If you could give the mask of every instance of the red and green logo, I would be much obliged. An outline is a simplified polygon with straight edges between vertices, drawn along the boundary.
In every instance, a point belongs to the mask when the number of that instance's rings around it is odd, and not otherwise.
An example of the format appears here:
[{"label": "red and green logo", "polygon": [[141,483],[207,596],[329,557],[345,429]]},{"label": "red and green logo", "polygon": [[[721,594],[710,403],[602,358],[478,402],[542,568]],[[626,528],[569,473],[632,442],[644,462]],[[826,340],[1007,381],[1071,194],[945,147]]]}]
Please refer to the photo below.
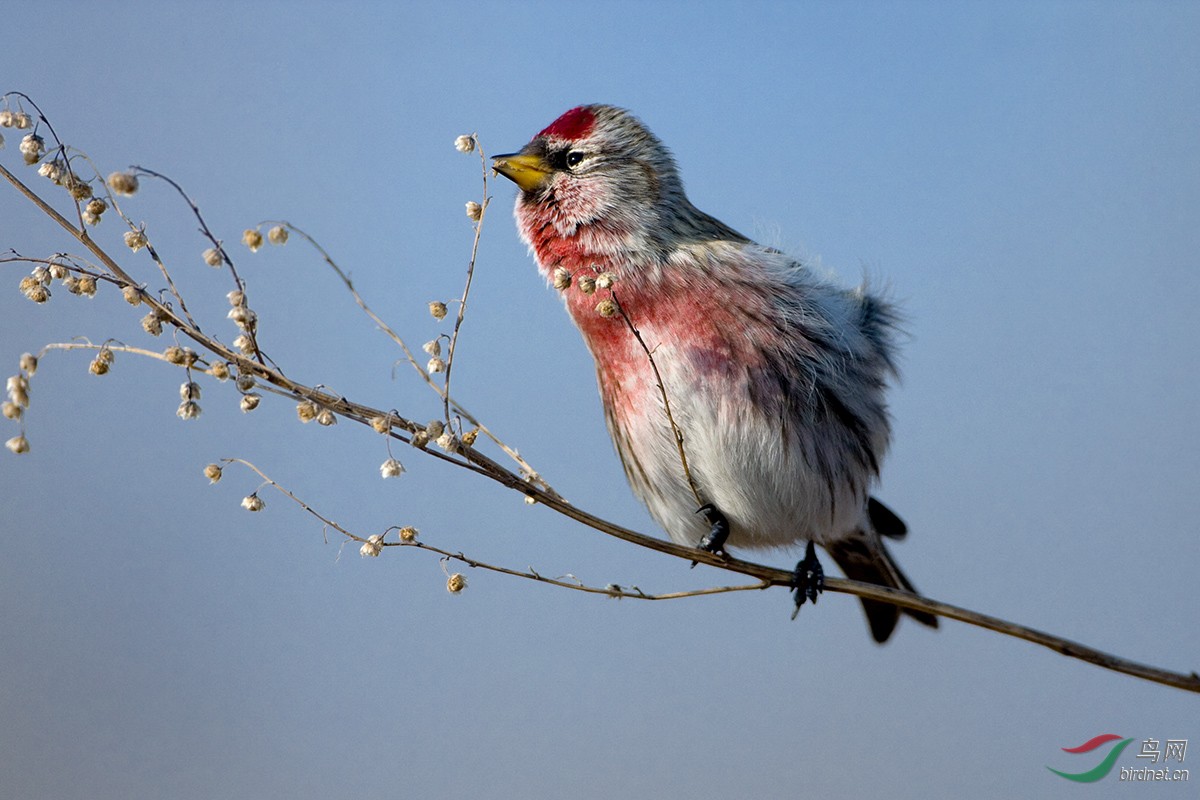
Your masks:
[{"label": "red and green logo", "polygon": [[1061,748],[1065,752],[1075,754],[1082,754],[1091,753],[1112,742],[1118,742],[1108,750],[1107,755],[1093,768],[1084,772],[1072,773],[1061,771],[1048,767],[1046,768],[1063,778],[1080,783],[1088,783],[1098,781],[1108,775],[1112,770],[1116,761],[1124,750],[1134,740],[1113,734],[1104,734],[1095,737],[1081,745],[1070,748]]}]

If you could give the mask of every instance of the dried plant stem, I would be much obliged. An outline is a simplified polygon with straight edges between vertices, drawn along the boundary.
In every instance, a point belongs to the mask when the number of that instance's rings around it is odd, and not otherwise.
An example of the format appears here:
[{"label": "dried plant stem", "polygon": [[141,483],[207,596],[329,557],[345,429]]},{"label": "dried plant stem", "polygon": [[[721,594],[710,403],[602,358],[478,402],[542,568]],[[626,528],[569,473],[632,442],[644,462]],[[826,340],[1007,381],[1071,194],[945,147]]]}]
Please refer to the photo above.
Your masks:
[{"label": "dried plant stem", "polygon": [[761,583],[713,587],[664,593],[649,594],[634,586],[626,588],[613,584],[603,587],[589,586],[581,582],[566,580],[569,576],[550,578],[540,574],[530,568],[525,571],[517,570],[491,564],[467,557],[461,552],[454,553],[418,541],[402,542],[385,542],[383,546],[413,547],[438,554],[446,559],[455,560],[472,567],[586,593],[603,595],[611,598],[622,599],[626,598],[653,601],[681,599],[745,591],[759,591],[769,588],[769,584]]},{"label": "dried plant stem", "polygon": [[152,243],[146,243],[146,249],[154,262],[158,267],[166,282],[171,293],[176,299],[179,304],[180,310],[190,326],[198,331],[201,330],[188,309],[182,295],[178,290],[170,274],[161,258]]},{"label": "dried plant stem", "polygon": [[147,168],[136,165],[131,168],[134,172],[146,175],[164,181],[176,191],[188,205],[201,227],[201,233],[213,246],[220,253],[222,260],[229,268],[237,289],[245,291],[246,287],[237,272],[233,262],[229,257],[223,246],[209,228],[198,206],[180,185],[174,180],[167,176]]},{"label": "dried plant stem", "polygon": [[14,250],[10,250],[11,255],[0,257],[0,263],[22,262],[42,265],[48,267],[57,265],[65,267],[71,271],[83,275],[88,275],[99,281],[104,281],[112,284],[120,288],[124,286],[123,282],[90,262],[75,256],[59,254],[46,258],[31,257],[20,254]]},{"label": "dried plant stem", "polygon": [[[660,600],[679,599],[769,588],[770,584],[765,582],[743,585],[715,587],[658,594],[647,594],[637,587],[625,588],[611,584],[605,587],[588,586],[572,576],[547,577],[530,568],[518,570],[500,566],[469,557],[460,551],[454,552],[414,540],[410,541],[382,542],[382,547],[410,547],[437,554],[444,559],[458,561],[470,567],[534,581],[572,590],[618,598],[627,598],[645,600]],[[332,528],[350,540],[365,544],[368,539],[352,532],[315,509],[288,489],[277,482],[251,462],[238,458],[223,458],[222,463],[229,464],[234,463],[242,465],[254,472],[267,484],[320,521],[326,529]]]},{"label": "dried plant stem", "polygon": [[[755,584],[657,596],[643,596],[641,592],[622,595],[644,599],[690,596],[791,585],[791,571],[706,552],[629,530],[574,507],[549,489],[544,489],[504,467],[472,447],[464,445],[452,454],[422,447],[423,452],[441,460],[483,475],[595,530],[636,545],[692,562],[697,562],[757,579]],[[906,592],[844,579],[826,578],[826,589],[935,614],[1041,645],[1061,654],[1142,679],[1200,694],[1200,675],[1174,672],[1135,662],[1041,631]],[[141,294],[142,301],[181,332],[214,355],[234,364],[241,373],[251,375],[289,396],[308,399],[344,417],[365,424],[377,416],[395,420],[400,430],[393,426],[389,435],[402,441],[412,441],[409,435],[423,428],[393,412],[382,411],[289,379],[278,370],[247,358],[208,335],[149,294]],[[120,285],[141,288],[81,227],[74,226],[0,164],[0,174],[95,256]],[[483,564],[455,553],[434,550],[442,555],[484,568],[580,590],[578,584]],[[305,510],[353,540],[363,541],[294,498]],[[626,316],[631,329],[653,362],[652,353]],[[671,417],[683,461],[682,435]],[[666,402],[665,391],[656,366],[654,370]],[[64,344],[61,349],[89,346]],[[141,352],[140,348],[125,348],[127,352]],[[275,487],[291,495],[263,475]],[[611,595],[607,588],[597,592]]]},{"label": "dried plant stem", "polygon": [[[51,343],[44,345],[37,355],[40,360],[47,352],[58,350],[68,351],[77,350],[93,350],[100,351],[105,350],[117,353],[123,353],[137,355],[162,361],[174,365],[161,351],[154,351],[126,345],[109,343],[95,344],[89,341],[76,341],[72,342]],[[193,366],[192,371],[208,373],[208,370]]]},{"label": "dried plant stem", "polygon": [[[134,286],[140,285],[127,273],[102,249],[91,238],[85,228],[75,226],[24,184],[0,163],[0,174],[6,179],[20,192],[88,249],[115,277],[125,284]],[[165,306],[149,297],[148,304],[175,317],[173,313]]]},{"label": "dried plant stem", "polygon": [[647,345],[640,332],[633,324],[623,306],[619,301],[615,292],[609,292],[617,309],[628,328],[645,353],[652,369],[663,402],[666,415],[673,435],[683,472],[698,507],[702,507],[706,503],[695,482],[690,469],[684,445],[684,436],[672,413],[670,401],[661,374],[655,361],[651,350]]},{"label": "dried plant stem", "polygon": [[[167,284],[170,291],[178,303],[180,309],[190,325],[199,330],[200,328],[188,309],[185,300],[175,284],[169,271],[159,255],[152,242],[147,242],[146,249],[152,260],[156,265]],[[107,193],[108,201],[113,209],[129,227],[132,232],[140,229],[122,212],[119,202],[111,191]],[[160,178],[168,182],[183,196],[196,212],[198,217],[199,213],[195,205],[174,181],[150,170],[134,167],[145,174]],[[104,181],[99,169],[86,154],[80,153],[81,157],[86,160],[99,179]],[[77,212],[80,212],[80,201],[75,201]],[[80,225],[83,230],[82,216],[80,216]]]},{"label": "dried plant stem", "polygon": [[[278,223],[303,239],[316,250],[328,267],[334,271],[361,310],[374,322],[379,329],[401,348],[407,360],[424,382],[444,399],[448,398],[451,408],[469,424],[478,429],[518,465],[527,480],[557,497],[561,497],[518,452],[503,441],[474,415],[450,395],[444,387],[438,384],[419,362],[403,338],[371,308],[355,287],[352,280],[320,243],[309,234],[287,221],[279,219]],[[478,241],[478,234],[472,252],[472,265]]]},{"label": "dried plant stem", "polygon": [[[875,600],[948,618],[1037,644],[1064,655],[1131,676],[1200,694],[1200,676],[1196,672],[1182,673],[1143,664],[1096,649],[1062,637],[995,617],[914,594],[857,581],[826,577],[825,588],[830,591]],[[539,502],[594,529],[631,543],[683,559],[754,577],[773,586],[790,587],[794,578],[791,571],[729,557],[724,557],[635,532],[594,516],[572,506],[558,504],[551,498],[538,497]]]},{"label": "dried plant stem", "polygon": [[478,143],[477,138],[473,136],[482,166],[482,195],[478,219],[474,220],[474,234],[471,252],[467,268],[464,288],[458,305],[458,309],[447,353],[443,398],[443,412],[446,424],[450,425],[450,395],[451,379],[458,338],[464,319],[473,278],[478,249],[489,199],[487,193],[489,169],[483,149]]},{"label": "dried plant stem", "polygon": [[[1129,660],[1062,637],[995,617],[906,592],[852,580],[826,577],[825,588],[829,591],[893,604],[902,607],[927,612],[1040,645],[1063,655],[1130,676],[1200,694],[1200,675],[1175,672]],[[750,585],[642,597],[640,592],[621,595],[645,599],[664,599],[780,586],[790,588],[793,578],[791,571],[729,557],[723,557],[638,533],[593,516],[570,505],[562,505],[549,495],[537,498],[545,505],[599,531],[631,543],[690,561],[694,560],[722,569],[756,578],[760,582]],[[470,565],[576,589],[579,585],[545,578],[531,571],[527,573],[497,567],[426,546],[445,556],[453,557]],[[284,490],[253,465],[237,460],[245,464],[328,526],[359,542],[367,541],[342,528]],[[609,590],[592,588],[593,593],[612,594]],[[519,482],[500,481],[518,489]],[[484,472],[495,480],[500,476]],[[526,492],[537,491],[527,487]]]}]

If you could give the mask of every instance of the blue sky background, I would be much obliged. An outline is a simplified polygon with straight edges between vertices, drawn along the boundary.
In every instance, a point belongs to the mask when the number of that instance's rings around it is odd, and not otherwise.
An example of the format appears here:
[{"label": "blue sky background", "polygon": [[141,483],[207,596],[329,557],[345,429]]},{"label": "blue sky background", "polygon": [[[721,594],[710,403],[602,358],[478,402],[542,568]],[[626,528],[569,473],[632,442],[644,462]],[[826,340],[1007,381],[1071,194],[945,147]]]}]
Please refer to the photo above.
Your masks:
[{"label": "blue sky background", "polygon": [[[604,101],[634,109],[676,152],[692,201],[737,228],[858,282],[864,274],[886,281],[908,314],[903,383],[891,394],[896,436],[879,493],[913,531],[894,554],[924,593],[1168,668],[1199,669],[1200,369],[1196,309],[1200,304],[1200,11],[1190,3],[553,4],[49,4],[8,31],[0,58],[0,89],[31,93],[66,140],[90,154],[105,172],[135,163],[167,173],[189,190],[247,277],[265,348],[293,377],[420,418],[439,416],[438,399],[403,366],[391,374],[398,354],[300,241],[249,255],[239,233],[260,220],[286,218],[320,239],[375,307],[416,346],[441,331],[424,306],[460,292],[472,233],[462,205],[480,194],[478,162],[453,150],[454,136],[476,130],[489,153],[512,151],[569,106]],[[33,453],[0,461],[0,794],[42,798],[597,797],[889,796],[1060,797],[1067,789],[1045,766],[1083,772],[1099,759],[1060,752],[1097,735],[1200,741],[1199,700],[949,621],[936,633],[905,623],[885,648],[871,643],[856,601],[830,593],[793,623],[783,591],[658,603],[618,602],[471,571],[468,591],[451,598],[436,559],[407,549],[364,560],[271,493],[258,516],[237,507],[259,481],[234,469],[211,488],[199,471],[217,457],[243,456],[331,517],[363,534],[414,523],[428,542],[513,567],[660,592],[727,582],[726,576],[612,541],[473,476],[403,448],[404,478],[382,482],[383,440],[356,425],[300,426],[290,403],[270,398],[252,416],[240,413],[232,387],[206,382],[199,421],[176,419],[180,373],[160,363],[119,356],[110,376],[90,376],[84,353],[45,357],[27,422]],[[603,426],[590,359],[552,292],[542,285],[510,222],[511,186],[496,182],[454,378],[455,394],[579,506],[636,529],[656,531],[627,488]],[[15,290],[23,268],[7,266],[0,301],[0,362],[11,375],[20,353],[77,335],[158,348],[114,291],[33,306]],[[202,264],[194,219],[166,187],[148,183],[123,208],[146,227],[203,324],[231,340],[224,297],[229,281]],[[0,246],[43,257],[73,245],[16,192],[0,186]],[[144,252],[129,255],[109,219],[96,236],[155,289],[161,284]],[[3,163],[46,191],[7,129]],[[1138,797],[1192,797],[1191,783],[1137,787]],[[1112,777],[1085,790],[1095,798],[1133,793]],[[1130,747],[1118,765],[1145,766]]]}]

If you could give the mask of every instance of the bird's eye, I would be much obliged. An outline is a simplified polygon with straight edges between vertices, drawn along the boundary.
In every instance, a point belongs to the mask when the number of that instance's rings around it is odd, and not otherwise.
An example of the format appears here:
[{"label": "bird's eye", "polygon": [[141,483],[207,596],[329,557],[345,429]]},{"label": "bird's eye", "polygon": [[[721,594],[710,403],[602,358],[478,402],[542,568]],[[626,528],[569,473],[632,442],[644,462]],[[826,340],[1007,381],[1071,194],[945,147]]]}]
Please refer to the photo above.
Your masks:
[{"label": "bird's eye", "polygon": [[580,164],[584,160],[585,154],[581,151],[575,150],[567,153],[566,158],[566,164],[568,168],[572,168]]}]

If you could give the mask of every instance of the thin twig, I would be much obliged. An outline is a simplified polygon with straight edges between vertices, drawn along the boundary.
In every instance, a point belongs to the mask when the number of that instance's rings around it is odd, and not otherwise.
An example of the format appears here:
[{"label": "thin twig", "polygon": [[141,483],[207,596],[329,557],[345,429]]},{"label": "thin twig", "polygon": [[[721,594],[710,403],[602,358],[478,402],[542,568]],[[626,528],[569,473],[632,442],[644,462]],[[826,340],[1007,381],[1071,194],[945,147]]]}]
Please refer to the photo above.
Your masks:
[{"label": "thin twig", "polygon": [[[25,93],[18,91],[11,91],[4,95],[5,100],[11,96],[19,97],[36,110],[39,121],[39,125],[44,123],[56,143],[55,149],[58,154],[54,159],[60,161],[71,179],[76,180],[80,179],[75,173],[68,152],[68,147],[59,137],[49,119],[42,111],[35,101]],[[81,203],[73,198],[78,223],[81,229],[84,225],[83,216],[83,209]],[[49,158],[49,151],[45,156]]]},{"label": "thin twig", "polygon": [[[101,344],[95,344],[87,340],[82,341],[51,343],[43,346],[37,355],[40,360],[47,352],[58,350],[68,351],[77,350],[87,350],[106,351],[136,355],[162,361],[169,364],[178,365],[174,362],[170,361],[163,352],[108,342]],[[190,368],[194,371],[211,374],[209,369],[199,369],[194,365]]]},{"label": "thin twig", "polygon": [[628,590],[614,583],[604,587],[590,586],[561,579],[546,577],[532,570],[522,571],[486,563],[466,556],[460,552],[450,552],[418,541],[382,542],[385,547],[412,547],[438,554],[445,558],[458,561],[470,567],[535,581],[563,588],[620,599],[626,598],[652,601],[682,599],[744,591],[760,591],[771,586],[761,581],[753,584],[712,587],[695,590],[686,590],[664,593],[648,594],[634,586]]},{"label": "thin twig", "polygon": [[[79,257],[66,254],[59,254],[46,258],[33,257],[23,255],[13,250],[11,256],[0,257],[0,263],[8,263],[19,262],[37,264],[49,267],[60,266],[72,272],[93,277],[99,281],[104,281],[121,288],[125,285],[120,279],[109,274],[98,266]],[[87,265],[81,267],[80,262]]]},{"label": "thin twig", "polygon": [[[1043,631],[977,612],[910,593],[858,581],[828,577],[824,582],[827,590],[934,614],[1024,640],[1104,668],[1146,680],[1194,692],[1200,693],[1200,675],[1178,673],[1126,659]],[[793,578],[791,571],[731,558],[721,558],[702,551],[653,540],[668,547],[654,547],[687,559],[700,559],[720,568],[759,578],[757,584],[649,596],[627,592],[620,595],[642,599],[667,599],[781,586],[790,588]],[[447,551],[420,545],[425,548],[476,567],[592,593],[613,595],[612,590],[588,587],[544,577],[534,572],[523,572],[487,564]],[[239,459],[229,459],[246,465],[327,525],[356,541],[365,542],[364,538],[353,534],[322,515],[281,487],[255,466]],[[626,531],[601,520],[595,520],[594,527],[640,544],[643,535]]]},{"label": "thin twig", "polygon": [[[145,248],[167,283],[169,290],[179,304],[180,309],[190,325],[199,331],[200,327],[191,314],[182,295],[175,284],[171,275],[152,242],[147,239]],[[97,178],[105,188],[111,207],[129,227],[131,231],[144,233],[144,229],[134,224],[132,220],[125,214],[115,196],[108,188],[107,184],[99,169],[86,154],[78,151],[80,155],[91,167]],[[170,183],[183,195],[182,189],[172,181],[149,170],[141,170],[149,175],[162,178]],[[199,212],[193,203],[183,194],[198,216]],[[83,229],[82,216],[79,225]],[[77,211],[80,203],[76,201]]]},{"label": "thin twig", "polygon": [[417,360],[403,338],[370,307],[355,287],[351,278],[337,263],[321,244],[310,235],[289,222],[281,220],[277,222],[309,243],[319,254],[328,267],[334,271],[361,310],[373,321],[380,330],[402,349],[406,358],[423,381],[442,398],[449,398],[449,402],[456,413],[486,436],[517,464],[528,481],[557,497],[561,497],[518,452],[503,441],[443,388]]},{"label": "thin twig", "polygon": [[479,144],[476,136],[472,135],[472,139],[479,154],[482,168],[482,201],[478,218],[474,225],[474,235],[470,258],[467,268],[464,288],[458,306],[458,311],[449,344],[446,363],[443,398],[443,412],[446,425],[450,426],[450,398],[451,376],[454,363],[458,338],[465,316],[484,220],[489,202],[487,193],[489,169],[483,149]]},{"label": "thin twig", "polygon": [[[583,583],[547,577],[532,569],[518,570],[493,564],[469,557],[460,551],[453,552],[415,540],[401,541],[380,541],[381,547],[412,547],[439,555],[445,559],[456,560],[470,567],[534,581],[572,590],[615,598],[626,598],[644,600],[668,600],[754,590],[760,591],[770,587],[769,583],[761,581],[753,584],[715,587],[655,594],[648,594],[634,586],[629,589],[613,584],[603,587],[589,586]],[[368,543],[368,538],[354,533],[315,509],[288,489],[270,477],[253,463],[240,458],[223,458],[220,462],[228,464],[235,463],[243,465],[258,475],[263,481],[298,505],[307,513],[315,517],[327,528],[332,528],[350,540],[360,543]]]},{"label": "thin twig", "polygon": [[684,436],[672,413],[670,402],[662,377],[654,358],[651,350],[647,345],[640,332],[633,324],[624,307],[619,301],[615,292],[610,290],[611,297],[618,311],[629,329],[645,353],[654,374],[657,386],[664,404],[665,413],[673,435],[683,472],[699,508],[707,504],[698,489],[690,469],[684,445]]},{"label": "thin twig", "polygon": [[41,110],[35,101],[25,93],[18,91],[11,91],[4,94],[4,97],[14,96],[20,98],[24,103],[28,103],[37,113],[39,120],[46,125],[52,136],[58,145],[58,149],[63,149],[65,147],[47,116]]},{"label": "thin twig", "polygon": [[220,255],[222,260],[229,268],[237,289],[246,292],[246,286],[236,271],[236,267],[221,243],[209,228],[198,206],[180,185],[176,181],[165,175],[139,165],[135,165],[130,168],[136,173],[144,174],[166,182],[177,192],[188,205],[200,225],[200,233],[210,242]]}]

